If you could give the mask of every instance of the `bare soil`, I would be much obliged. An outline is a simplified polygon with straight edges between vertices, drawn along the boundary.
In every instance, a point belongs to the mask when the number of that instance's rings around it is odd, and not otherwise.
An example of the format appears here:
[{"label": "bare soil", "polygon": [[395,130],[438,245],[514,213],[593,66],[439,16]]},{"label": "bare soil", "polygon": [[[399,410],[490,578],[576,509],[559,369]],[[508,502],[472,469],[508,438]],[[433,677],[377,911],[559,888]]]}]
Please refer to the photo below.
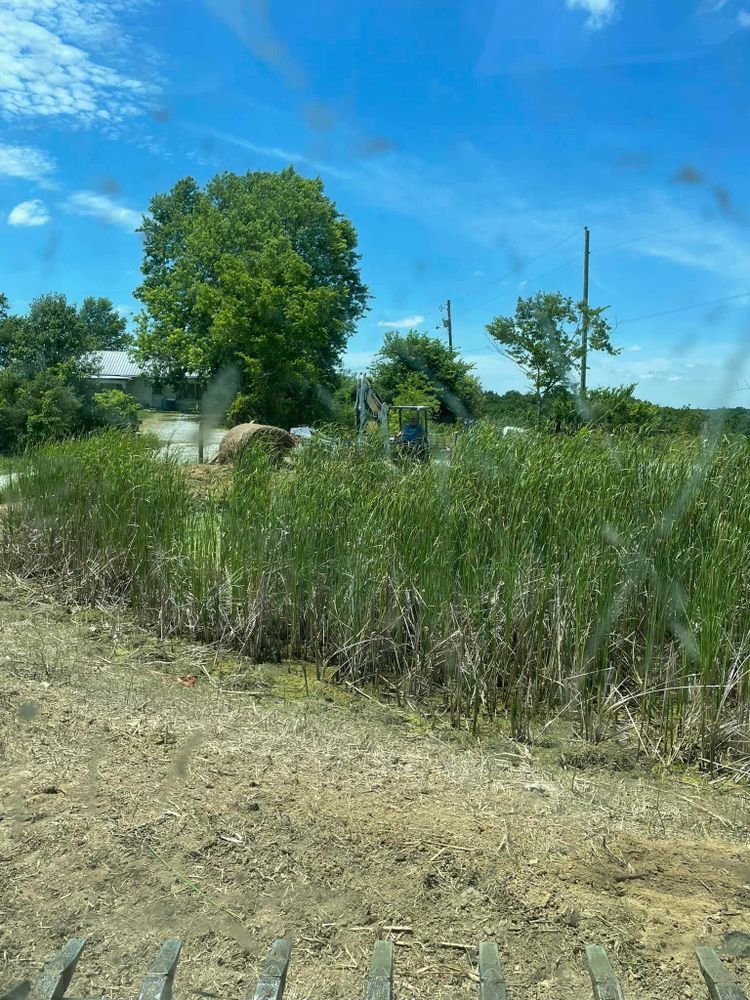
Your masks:
[{"label": "bare soil", "polygon": [[[511,998],[577,998],[591,995],[582,953],[586,943],[604,944],[630,998],[704,997],[705,991],[691,953],[696,942],[721,947],[725,935],[750,933],[750,860],[746,835],[750,806],[746,790],[684,774],[650,774],[568,740],[528,749],[497,735],[476,741],[413,712],[304,678],[301,665],[254,666],[214,649],[155,639],[113,611],[67,608],[38,591],[5,580],[0,594],[0,990],[31,974],[71,936],[88,938],[70,995],[131,998],[161,941],[172,935],[185,940],[176,982],[177,996],[242,997],[275,936],[290,935],[295,941],[287,994],[291,999],[357,996],[361,991],[373,942],[383,935],[395,940],[397,997],[477,996],[476,947],[483,938],[498,941]],[[732,956],[727,963],[745,988],[750,987],[750,958]]]}]

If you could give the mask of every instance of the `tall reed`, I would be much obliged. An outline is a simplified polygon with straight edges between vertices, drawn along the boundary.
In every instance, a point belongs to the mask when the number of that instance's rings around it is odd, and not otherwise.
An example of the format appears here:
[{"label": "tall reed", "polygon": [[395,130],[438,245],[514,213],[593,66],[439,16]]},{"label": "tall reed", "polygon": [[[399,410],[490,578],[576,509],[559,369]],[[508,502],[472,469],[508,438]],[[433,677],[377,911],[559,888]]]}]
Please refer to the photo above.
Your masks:
[{"label": "tall reed", "polygon": [[2,557],[7,568],[56,578],[84,601],[126,600],[144,622],[169,632],[229,643],[258,658],[302,657],[350,681],[395,687],[401,696],[441,693],[455,721],[501,715],[522,738],[532,722],[562,709],[576,712],[591,739],[628,724],[647,751],[716,762],[728,749],[743,749],[747,732],[750,641],[750,446],[744,441],[723,441],[716,449],[696,441],[532,436],[501,438],[492,427],[480,426],[460,437],[449,461],[398,468],[385,461],[375,448],[307,446],[295,453],[290,467],[277,468],[260,452],[248,452],[222,495],[196,497],[179,466],[154,454],[139,441],[114,434],[42,449],[20,477],[3,521]]}]

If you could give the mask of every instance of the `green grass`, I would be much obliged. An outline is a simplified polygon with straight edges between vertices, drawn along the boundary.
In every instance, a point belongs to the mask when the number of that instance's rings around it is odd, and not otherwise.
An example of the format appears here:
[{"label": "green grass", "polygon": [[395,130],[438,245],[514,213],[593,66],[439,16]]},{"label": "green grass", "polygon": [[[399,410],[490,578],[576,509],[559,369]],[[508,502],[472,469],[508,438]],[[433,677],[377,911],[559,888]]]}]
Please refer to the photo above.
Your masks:
[{"label": "green grass", "polygon": [[715,447],[694,441],[522,436],[502,438],[492,428],[479,426],[458,439],[450,461],[395,469],[373,449],[306,447],[296,454],[291,468],[276,469],[260,454],[248,454],[222,498],[195,498],[178,466],[152,455],[138,440],[113,434],[39,451],[4,521],[3,560],[11,570],[57,578],[85,602],[122,599],[159,630],[232,645],[261,660],[288,657],[306,659],[342,679],[396,690],[400,697],[441,696],[455,723],[475,726],[481,717],[505,719],[517,738],[561,712],[577,717],[584,734],[593,741],[626,729],[644,751],[668,760],[711,761],[746,750],[750,644],[750,563],[746,555],[750,517],[750,445],[726,439]]}]

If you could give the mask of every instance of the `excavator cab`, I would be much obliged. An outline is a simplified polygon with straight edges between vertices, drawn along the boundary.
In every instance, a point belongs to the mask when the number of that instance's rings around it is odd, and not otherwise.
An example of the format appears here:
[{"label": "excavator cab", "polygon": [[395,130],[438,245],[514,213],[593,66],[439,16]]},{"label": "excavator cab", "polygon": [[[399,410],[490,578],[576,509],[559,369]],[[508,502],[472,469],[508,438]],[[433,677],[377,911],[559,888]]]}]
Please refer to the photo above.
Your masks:
[{"label": "excavator cab", "polygon": [[[370,384],[366,374],[359,374],[357,381],[355,404],[355,412],[358,437],[363,438],[368,419],[375,419],[380,426],[383,437],[384,452],[398,459],[428,461],[430,456],[429,427],[429,417],[430,407],[422,405],[400,405],[390,406],[381,400]],[[396,434],[389,438],[390,412],[397,414],[398,430]]]},{"label": "excavator cab", "polygon": [[398,414],[398,431],[391,441],[396,457],[429,461],[430,452],[429,431],[429,407],[422,405],[391,406],[390,411]]}]

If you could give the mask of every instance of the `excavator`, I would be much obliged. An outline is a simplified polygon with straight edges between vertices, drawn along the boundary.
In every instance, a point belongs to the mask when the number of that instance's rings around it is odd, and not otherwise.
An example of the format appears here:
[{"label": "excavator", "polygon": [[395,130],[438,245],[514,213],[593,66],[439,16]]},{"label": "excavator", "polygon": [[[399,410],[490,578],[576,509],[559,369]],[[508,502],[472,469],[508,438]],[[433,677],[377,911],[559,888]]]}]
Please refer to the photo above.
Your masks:
[{"label": "excavator", "polygon": [[[429,420],[430,407],[422,405],[389,405],[382,400],[374,390],[365,374],[360,374],[358,378],[355,405],[357,433],[360,439],[364,434],[368,418],[376,419],[381,429],[386,455],[405,460],[428,461],[430,457]],[[389,431],[389,413],[397,414],[398,424],[398,431],[392,436]]]}]

